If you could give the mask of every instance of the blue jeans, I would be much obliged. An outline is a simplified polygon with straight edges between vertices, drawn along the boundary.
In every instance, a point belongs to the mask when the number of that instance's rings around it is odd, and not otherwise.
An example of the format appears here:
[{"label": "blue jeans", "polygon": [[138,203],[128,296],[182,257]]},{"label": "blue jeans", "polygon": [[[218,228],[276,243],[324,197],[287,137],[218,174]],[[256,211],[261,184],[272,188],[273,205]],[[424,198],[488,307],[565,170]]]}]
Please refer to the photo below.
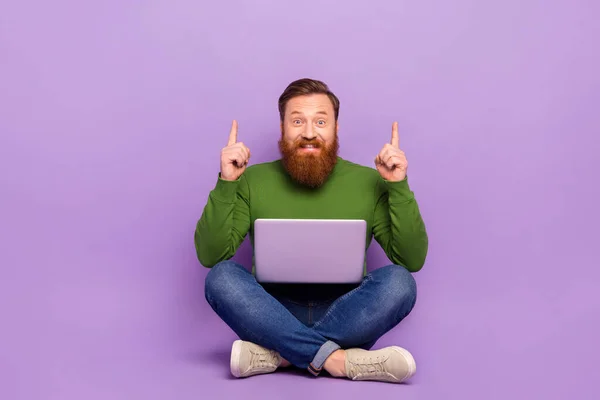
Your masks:
[{"label": "blue jeans", "polygon": [[359,348],[370,349],[379,338],[394,327],[412,311],[416,301],[416,283],[410,272],[401,266],[391,265],[377,269],[365,276],[359,285],[351,287],[339,285],[261,285],[243,266],[232,261],[223,261],[210,269],[205,282],[205,297],[212,308],[229,327],[242,339],[276,351],[294,366],[309,370],[315,377],[321,372],[326,359],[337,349]]}]

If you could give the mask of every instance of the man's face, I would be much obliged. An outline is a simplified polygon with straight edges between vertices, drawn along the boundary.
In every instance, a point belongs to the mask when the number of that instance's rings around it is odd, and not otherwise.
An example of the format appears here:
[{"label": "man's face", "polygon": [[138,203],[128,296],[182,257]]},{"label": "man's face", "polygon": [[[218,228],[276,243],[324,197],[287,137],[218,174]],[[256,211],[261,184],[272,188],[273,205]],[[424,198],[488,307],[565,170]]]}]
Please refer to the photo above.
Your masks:
[{"label": "man's face", "polygon": [[335,165],[337,160],[338,144],[337,134],[338,130],[338,125],[335,117],[333,105],[326,94],[316,94],[314,95],[294,97],[288,101],[283,121],[281,125],[282,136],[279,142],[283,165],[293,179],[306,186],[314,188],[321,186],[326,180]]}]

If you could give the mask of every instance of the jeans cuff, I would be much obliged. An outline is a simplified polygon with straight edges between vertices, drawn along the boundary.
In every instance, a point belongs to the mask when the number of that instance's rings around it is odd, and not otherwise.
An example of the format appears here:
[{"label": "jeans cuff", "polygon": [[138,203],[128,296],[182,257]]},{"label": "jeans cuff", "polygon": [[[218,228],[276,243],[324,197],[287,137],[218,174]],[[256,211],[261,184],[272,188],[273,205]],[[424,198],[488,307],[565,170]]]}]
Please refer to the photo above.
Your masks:
[{"label": "jeans cuff", "polygon": [[335,351],[341,348],[339,345],[331,341],[326,341],[321,347],[308,367],[309,372],[315,376],[319,375],[327,358]]}]

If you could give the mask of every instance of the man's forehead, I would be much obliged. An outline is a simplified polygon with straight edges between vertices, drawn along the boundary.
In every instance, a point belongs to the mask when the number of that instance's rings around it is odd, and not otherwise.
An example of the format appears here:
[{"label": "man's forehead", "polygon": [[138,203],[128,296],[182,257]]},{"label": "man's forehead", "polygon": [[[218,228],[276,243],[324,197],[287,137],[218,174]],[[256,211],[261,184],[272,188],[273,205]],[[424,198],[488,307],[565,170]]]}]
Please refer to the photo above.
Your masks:
[{"label": "man's forehead", "polygon": [[328,115],[333,114],[334,110],[331,104],[297,103],[295,104],[288,104],[287,110],[289,115]]},{"label": "man's forehead", "polygon": [[321,94],[317,94],[313,95],[299,96],[293,98],[288,101],[288,106],[290,110],[297,111],[301,111],[304,109],[311,108],[326,111],[328,111],[333,108],[331,101],[327,95]]}]

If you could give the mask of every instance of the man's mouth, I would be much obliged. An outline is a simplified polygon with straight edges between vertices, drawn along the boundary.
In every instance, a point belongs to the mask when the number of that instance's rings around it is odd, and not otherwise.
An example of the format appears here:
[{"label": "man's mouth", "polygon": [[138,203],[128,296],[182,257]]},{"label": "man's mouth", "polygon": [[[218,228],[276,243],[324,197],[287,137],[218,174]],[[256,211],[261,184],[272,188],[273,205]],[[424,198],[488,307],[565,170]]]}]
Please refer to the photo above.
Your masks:
[{"label": "man's mouth", "polygon": [[320,151],[320,146],[319,146],[315,144],[303,144],[299,146],[298,152],[306,154],[307,152],[308,154],[315,153],[319,153]]}]

